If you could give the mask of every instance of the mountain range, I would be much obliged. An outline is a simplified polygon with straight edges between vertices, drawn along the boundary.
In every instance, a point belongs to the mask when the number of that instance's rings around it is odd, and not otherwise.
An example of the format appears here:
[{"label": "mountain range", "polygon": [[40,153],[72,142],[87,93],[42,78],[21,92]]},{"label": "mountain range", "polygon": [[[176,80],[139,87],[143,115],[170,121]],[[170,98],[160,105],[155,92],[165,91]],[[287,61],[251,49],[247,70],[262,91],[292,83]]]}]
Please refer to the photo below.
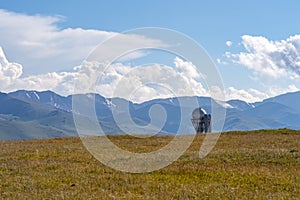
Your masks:
[{"label": "mountain range", "polygon": [[[78,94],[67,96],[61,96],[51,91],[33,91],[20,90],[10,93],[0,93],[0,140],[13,140],[36,139],[58,137],[77,136],[73,116],[72,98],[80,99],[83,105],[88,105],[94,103],[97,119],[103,131],[107,134],[123,134],[131,130],[137,130],[133,126],[137,125],[141,127],[147,126],[146,131],[142,133],[151,134],[151,131],[155,132],[159,129],[159,134],[173,134],[179,131],[186,133],[194,133],[189,114],[195,108],[191,107],[185,108],[185,113],[180,107],[180,102],[189,102],[192,97],[184,97],[160,99],[156,99],[141,103],[134,103],[121,98],[105,98],[98,94]],[[212,104],[226,109],[226,116],[223,131],[240,130],[273,129],[281,128],[300,129],[300,92],[294,92],[281,95],[258,102],[254,103],[250,103],[240,100],[230,100],[225,102],[215,101],[208,97],[196,97],[200,106],[210,113]],[[152,109],[157,105],[164,108],[165,112],[165,122],[163,125],[159,124],[160,120],[152,120],[150,116],[161,117],[156,114],[156,109]],[[86,115],[83,107],[82,112],[76,113],[90,120]],[[179,124],[185,119],[187,123],[180,129]],[[126,108],[128,108],[130,117],[126,112]],[[152,127],[148,126],[152,122]],[[118,120],[114,119],[117,115]],[[155,127],[157,121],[157,126],[162,128]],[[128,120],[129,117],[132,121]]]}]

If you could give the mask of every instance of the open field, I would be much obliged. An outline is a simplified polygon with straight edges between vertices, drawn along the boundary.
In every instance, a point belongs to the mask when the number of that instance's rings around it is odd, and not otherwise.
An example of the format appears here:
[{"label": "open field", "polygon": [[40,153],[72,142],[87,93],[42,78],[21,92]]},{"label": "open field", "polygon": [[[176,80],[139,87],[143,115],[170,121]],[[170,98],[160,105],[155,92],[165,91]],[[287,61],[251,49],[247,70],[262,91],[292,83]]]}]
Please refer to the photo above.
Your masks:
[{"label": "open field", "polygon": [[[204,159],[198,159],[199,149],[203,139],[203,135],[198,135],[189,150],[177,161],[165,168],[151,173],[139,174],[132,174],[116,171],[105,166],[92,157],[83,146],[79,138],[67,138],[13,142],[0,142],[0,199],[205,199],[209,198],[216,199],[299,199],[300,195],[300,131],[294,131],[283,129],[279,130],[242,132],[231,132],[222,134],[213,151]],[[168,143],[171,137],[153,137],[146,139],[133,138],[129,136],[110,136],[111,140],[124,148],[140,152],[145,152],[154,150]]]}]

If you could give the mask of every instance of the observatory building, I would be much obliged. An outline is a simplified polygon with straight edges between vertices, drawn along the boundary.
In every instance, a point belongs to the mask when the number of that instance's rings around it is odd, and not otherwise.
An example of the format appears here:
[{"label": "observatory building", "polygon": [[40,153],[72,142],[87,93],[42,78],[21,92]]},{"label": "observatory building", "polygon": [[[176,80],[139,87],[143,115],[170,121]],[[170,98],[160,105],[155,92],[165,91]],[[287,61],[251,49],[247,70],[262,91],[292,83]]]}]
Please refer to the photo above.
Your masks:
[{"label": "observatory building", "polygon": [[211,115],[206,112],[203,108],[199,107],[199,108],[194,109],[192,113],[192,118],[191,120],[194,127],[196,131],[196,133],[206,133],[211,132]]}]

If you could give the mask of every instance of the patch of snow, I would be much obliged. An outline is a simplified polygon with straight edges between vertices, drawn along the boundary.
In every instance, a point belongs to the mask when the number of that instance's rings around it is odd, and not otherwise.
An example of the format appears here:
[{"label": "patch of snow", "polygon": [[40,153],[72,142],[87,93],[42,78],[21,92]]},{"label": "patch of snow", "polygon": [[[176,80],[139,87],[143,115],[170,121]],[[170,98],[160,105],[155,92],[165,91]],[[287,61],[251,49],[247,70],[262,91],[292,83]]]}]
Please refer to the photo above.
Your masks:
[{"label": "patch of snow", "polygon": [[86,96],[91,99],[95,98],[94,97],[94,95],[92,94],[87,94]]},{"label": "patch of snow", "polygon": [[40,98],[38,94],[34,91],[33,93],[38,100],[40,100]]},{"label": "patch of snow", "polygon": [[233,106],[227,103],[225,103],[222,105],[226,108],[235,108]]},{"label": "patch of snow", "polygon": [[105,98],[105,102],[108,107],[113,108],[111,107],[116,107],[116,105],[111,102],[113,101],[106,99]]},{"label": "patch of snow", "polygon": [[248,103],[246,104],[253,108],[255,108],[255,105],[251,104],[252,103]]},{"label": "patch of snow", "polygon": [[218,104],[225,108],[236,108],[231,105],[225,102],[221,101],[217,101]]}]

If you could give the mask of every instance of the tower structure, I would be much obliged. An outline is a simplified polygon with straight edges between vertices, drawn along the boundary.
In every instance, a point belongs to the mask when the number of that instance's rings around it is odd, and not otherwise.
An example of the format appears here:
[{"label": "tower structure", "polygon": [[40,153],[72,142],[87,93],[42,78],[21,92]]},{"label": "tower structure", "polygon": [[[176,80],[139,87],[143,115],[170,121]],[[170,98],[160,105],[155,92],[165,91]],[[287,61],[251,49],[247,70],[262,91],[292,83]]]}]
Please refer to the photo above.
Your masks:
[{"label": "tower structure", "polygon": [[199,108],[194,109],[192,113],[192,118],[191,120],[197,134],[198,133],[206,133],[211,132],[211,115],[206,112],[203,108],[199,107]]}]

